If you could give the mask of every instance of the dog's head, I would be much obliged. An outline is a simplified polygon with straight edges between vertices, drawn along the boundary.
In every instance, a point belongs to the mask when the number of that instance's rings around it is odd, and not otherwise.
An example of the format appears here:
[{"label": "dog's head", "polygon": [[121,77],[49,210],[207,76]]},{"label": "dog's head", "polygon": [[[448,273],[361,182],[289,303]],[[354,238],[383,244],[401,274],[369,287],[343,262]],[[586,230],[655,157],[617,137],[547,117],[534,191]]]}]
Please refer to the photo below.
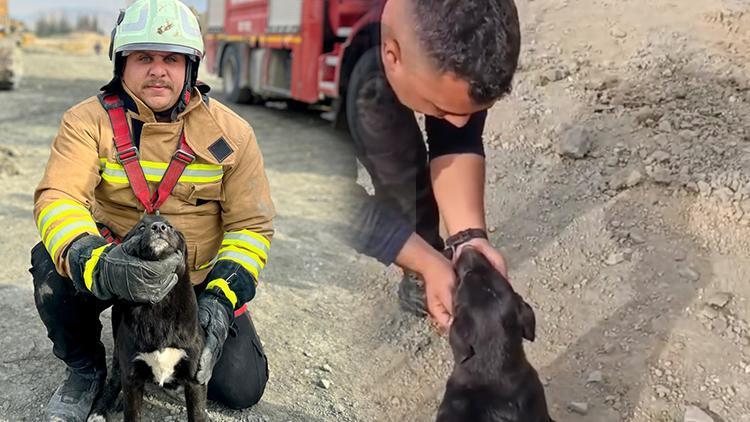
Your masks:
[{"label": "dog's head", "polygon": [[[183,234],[172,226],[167,219],[159,215],[146,214],[128,233],[123,240],[123,243],[127,243],[134,246],[128,252],[145,260],[160,260],[168,255],[180,251],[185,257],[187,253],[186,243]],[[133,242],[128,242],[133,238]]]},{"label": "dog's head", "polygon": [[530,341],[535,340],[535,316],[531,307],[515,292],[510,284],[479,251],[467,245],[462,250],[457,262],[458,287],[454,299],[454,318],[450,333],[450,342],[457,360],[461,362],[473,356],[477,347],[505,342],[512,345],[521,345],[524,338]]}]

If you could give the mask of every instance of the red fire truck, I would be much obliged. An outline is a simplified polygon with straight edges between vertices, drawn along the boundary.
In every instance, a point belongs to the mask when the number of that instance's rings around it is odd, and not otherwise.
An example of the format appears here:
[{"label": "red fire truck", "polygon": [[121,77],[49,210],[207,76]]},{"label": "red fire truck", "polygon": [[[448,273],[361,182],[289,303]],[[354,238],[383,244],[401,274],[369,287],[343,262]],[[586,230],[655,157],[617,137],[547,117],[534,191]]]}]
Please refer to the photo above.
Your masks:
[{"label": "red fire truck", "polygon": [[222,78],[224,91],[232,102],[259,102],[267,100],[285,100],[292,107],[320,104],[331,106],[327,116],[338,124],[345,123],[351,128],[357,126],[347,111],[356,107],[356,98],[367,90],[368,81],[378,69],[375,38],[384,0],[209,0],[206,21],[206,64],[208,69]]}]

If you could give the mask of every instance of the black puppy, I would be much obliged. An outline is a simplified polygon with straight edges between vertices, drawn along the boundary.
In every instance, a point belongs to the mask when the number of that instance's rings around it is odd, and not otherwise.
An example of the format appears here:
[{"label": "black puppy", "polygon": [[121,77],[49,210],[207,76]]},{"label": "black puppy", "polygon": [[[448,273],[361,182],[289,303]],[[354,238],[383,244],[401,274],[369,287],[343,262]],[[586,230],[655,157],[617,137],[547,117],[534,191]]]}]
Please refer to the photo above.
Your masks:
[{"label": "black puppy", "polygon": [[88,422],[104,421],[107,414],[113,410],[119,391],[123,391],[124,421],[140,421],[144,386],[146,382],[153,382],[163,387],[176,388],[179,384],[184,386],[189,422],[206,422],[206,386],[195,383],[194,377],[205,338],[197,318],[197,298],[189,278],[187,259],[187,249],[183,235],[172,227],[164,217],[152,215],[146,215],[123,239],[123,243],[135,237],[139,237],[130,253],[146,260],[156,260],[175,251],[182,251],[184,262],[177,270],[178,282],[161,302],[154,304],[138,304],[121,301],[116,302],[112,309],[112,322],[115,346],[113,356],[111,376],[102,394],[95,404]]},{"label": "black puppy", "polygon": [[448,336],[455,360],[453,371],[447,382],[445,393],[437,415],[437,422],[553,422],[549,415],[544,390],[536,371],[527,360],[523,348],[523,337],[532,342],[535,337],[535,317],[532,309],[512,288],[508,281],[493,267],[481,253],[468,246],[463,249],[457,263],[459,283],[454,300],[454,319]]}]

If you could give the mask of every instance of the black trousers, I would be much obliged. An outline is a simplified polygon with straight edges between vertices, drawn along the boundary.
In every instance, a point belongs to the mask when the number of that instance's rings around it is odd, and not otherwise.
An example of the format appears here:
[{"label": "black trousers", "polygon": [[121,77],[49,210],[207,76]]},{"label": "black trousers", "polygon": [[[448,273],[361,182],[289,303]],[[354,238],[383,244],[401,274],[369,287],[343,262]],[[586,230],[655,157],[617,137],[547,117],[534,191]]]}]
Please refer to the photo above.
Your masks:
[{"label": "black trousers", "polygon": [[[54,355],[65,362],[71,369],[83,370],[95,367],[106,368],[105,349],[101,339],[102,326],[98,316],[112,304],[77,292],[71,280],[59,274],[42,243],[38,243],[31,251],[31,273],[33,278],[35,303],[53,346]],[[221,357],[215,366],[208,388],[208,398],[219,402],[233,409],[244,409],[256,404],[263,394],[269,376],[267,359],[249,314],[246,312],[235,318],[236,335],[230,334],[224,345]]]}]

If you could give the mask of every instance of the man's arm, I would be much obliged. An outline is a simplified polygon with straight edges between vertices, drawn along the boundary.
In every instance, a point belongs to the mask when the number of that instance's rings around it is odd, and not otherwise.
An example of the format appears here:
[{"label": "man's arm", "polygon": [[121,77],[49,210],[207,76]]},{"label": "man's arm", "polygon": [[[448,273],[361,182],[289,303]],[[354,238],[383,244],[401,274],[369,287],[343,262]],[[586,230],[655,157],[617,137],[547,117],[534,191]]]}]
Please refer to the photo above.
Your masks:
[{"label": "man's arm", "polygon": [[[485,159],[482,138],[487,112],[483,111],[473,115],[464,127],[458,128],[444,120],[427,117],[426,126],[430,148],[430,167],[434,194],[449,236],[466,229],[475,228],[486,230],[484,195],[485,173]],[[507,276],[506,264],[502,255],[485,239],[475,238],[465,243],[473,246],[483,253],[500,272]],[[454,259],[460,254],[456,253]]]},{"label": "man's arm", "polygon": [[430,165],[434,194],[443,218],[446,229],[450,235],[469,228],[478,228],[485,229],[484,185],[485,181],[485,160],[483,156],[470,153],[444,155],[433,159]]},{"label": "man's arm", "polygon": [[[477,228],[486,230],[484,195],[485,171],[485,157],[473,154],[452,154],[436,158],[431,163],[431,169],[433,184],[436,200],[443,216],[444,222],[450,236],[466,229]],[[507,278],[507,268],[504,258],[491,244],[487,239],[475,238],[461,245],[454,257],[456,260],[460,252],[460,248],[465,245],[471,245],[483,254],[490,262],[496,268]]]},{"label": "man's arm", "polygon": [[267,261],[274,232],[273,223],[275,208],[270,195],[270,190],[261,152],[252,129],[248,128],[247,134],[234,166],[225,173],[223,183],[226,199],[221,201],[224,236],[213,267],[206,278],[206,289],[198,298],[198,319],[206,334],[204,349],[200,356],[195,377],[199,383],[206,384],[212,376],[213,369],[221,354],[234,314],[255,296],[259,276]]},{"label": "man's arm", "polygon": [[[449,235],[455,234],[465,229],[476,228],[486,230],[484,201],[485,163],[482,136],[487,115],[486,110],[474,114],[463,127],[457,128],[445,120],[428,117],[425,122],[430,150],[430,167],[435,197]],[[465,243],[473,246],[483,253],[500,272],[507,276],[505,258],[485,239],[473,239]]]},{"label": "man's arm", "polygon": [[34,193],[34,216],[41,239],[54,262],[56,269],[60,274],[70,277],[71,275],[63,253],[73,241],[85,234],[99,235],[96,225],[90,211],[91,206],[94,202],[94,191],[100,180],[98,148],[97,142],[89,129],[95,125],[85,120],[69,109],[63,116],[59,130],[51,145],[50,156],[42,179],[37,186]]},{"label": "man's arm", "polygon": [[205,293],[214,294],[228,301],[233,310],[237,310],[247,302],[254,298],[259,277],[267,261],[274,232],[273,223],[275,208],[270,195],[270,189],[264,166],[263,158],[252,129],[248,128],[246,137],[234,165],[225,174],[223,180],[223,188],[226,194],[221,203],[224,234],[214,265],[207,277],[208,284]]}]

